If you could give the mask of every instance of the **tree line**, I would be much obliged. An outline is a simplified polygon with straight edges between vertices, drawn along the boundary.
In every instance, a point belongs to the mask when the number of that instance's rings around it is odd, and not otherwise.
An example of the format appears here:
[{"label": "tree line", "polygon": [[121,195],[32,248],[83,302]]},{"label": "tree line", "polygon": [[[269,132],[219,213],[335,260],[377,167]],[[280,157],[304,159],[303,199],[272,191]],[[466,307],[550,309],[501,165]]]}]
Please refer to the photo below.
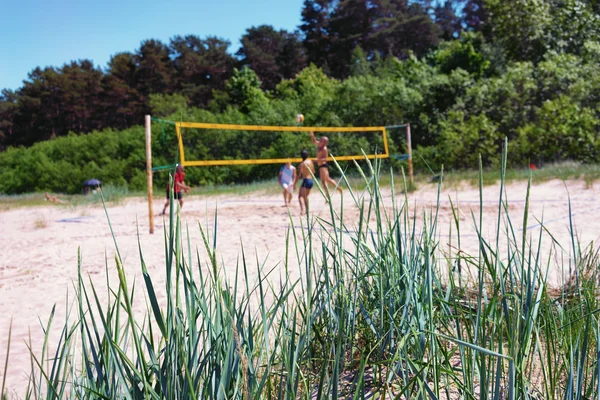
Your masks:
[{"label": "tree line", "polygon": [[[137,52],[114,55],[105,72],[88,61],[71,62],[60,68],[35,69],[17,92],[4,91],[0,104],[0,142],[5,150],[0,153],[0,192],[12,193],[44,188],[37,183],[57,180],[53,187],[72,178],[61,178],[62,170],[84,171],[90,163],[99,178],[137,188],[143,184],[143,158],[132,145],[144,113],[169,118],[211,122],[290,125],[296,112],[304,112],[306,125],[339,126],[390,125],[411,122],[416,167],[476,168],[480,153],[486,166],[495,163],[505,137],[509,138],[509,162],[522,165],[568,159],[597,163],[600,156],[600,15],[600,2],[573,0],[488,0],[448,1],[434,5],[424,1],[305,0],[299,32],[278,31],[268,26],[248,28],[237,54],[227,53],[228,43],[218,38],[174,37],[167,46],[155,40],[144,41]],[[259,167],[192,169],[188,174],[192,184],[231,182],[269,176],[269,168]],[[254,156],[269,157],[295,152],[302,143],[285,136]],[[76,157],[73,151],[57,150],[61,146],[100,146],[102,135],[114,142],[109,149],[84,152],[92,158]],[[225,146],[216,138],[197,154],[211,158],[220,147],[234,152],[245,151],[235,141]],[[157,162],[171,163],[177,148],[170,143],[157,143]],[[400,135],[390,135],[397,152],[402,152]],[[77,190],[79,178],[70,183],[68,191]],[[69,155],[59,167],[56,154]],[[33,164],[27,168],[20,164],[25,158]]]},{"label": "tree line", "polygon": [[332,78],[343,79],[350,75],[352,53],[359,45],[370,58],[392,56],[403,58],[409,54],[424,55],[442,40],[454,38],[472,18],[468,12],[462,20],[455,15],[462,2],[451,0],[435,7],[428,1],[386,0],[305,0],[302,10],[302,22],[296,31],[277,30],[268,25],[250,27],[242,37],[239,50],[234,54],[229,53],[230,42],[211,36],[201,38],[195,35],[176,36],[166,43],[154,39],[144,40],[136,51],[114,54],[105,68],[97,67],[89,60],[70,61],[60,67],[35,67],[17,90],[2,90],[0,97],[0,149],[16,145],[28,146],[36,142],[64,135],[70,131],[81,133],[108,128],[123,129],[139,123],[141,116],[150,111],[150,95],[179,93],[187,97],[189,106],[209,107],[216,91],[222,90],[235,69],[247,66],[256,72],[262,83],[262,90],[272,91],[281,80],[292,78],[312,62]]}]

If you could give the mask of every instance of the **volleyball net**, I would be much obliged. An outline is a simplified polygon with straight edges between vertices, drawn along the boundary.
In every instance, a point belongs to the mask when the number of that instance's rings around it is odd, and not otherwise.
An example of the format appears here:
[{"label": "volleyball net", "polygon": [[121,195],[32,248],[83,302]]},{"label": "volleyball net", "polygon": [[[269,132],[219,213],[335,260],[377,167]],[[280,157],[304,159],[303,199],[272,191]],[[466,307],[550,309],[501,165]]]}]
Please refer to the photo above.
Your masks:
[{"label": "volleyball net", "polygon": [[314,132],[316,137],[325,136],[329,138],[328,148],[331,160],[341,161],[380,158],[389,158],[389,152],[386,128],[382,126],[374,127],[319,127],[244,125],[189,122],[175,122],[178,143],[179,163],[184,166],[215,166],[261,164],[274,164],[303,161],[299,156],[301,149],[307,149],[312,156],[311,147],[315,147],[310,140],[309,132]]},{"label": "volleyball net", "polygon": [[[314,132],[317,137],[328,136],[329,161],[359,161],[367,159],[390,159],[390,163],[408,162],[409,177],[412,181],[412,168],[410,136],[410,125],[359,127],[319,127],[252,125],[197,122],[176,122],[164,120],[147,115],[145,120],[146,136],[146,168],[150,225],[150,233],[154,231],[152,203],[153,193],[153,173],[159,173],[163,182],[169,180],[165,173],[172,173],[177,165],[188,167],[214,166],[215,168],[200,168],[187,171],[186,180],[197,183],[247,182],[251,179],[264,179],[274,173],[267,164],[297,163],[302,161],[300,154],[302,150],[307,150],[310,158],[315,158],[317,150],[308,132]],[[153,129],[152,122],[157,123]],[[402,139],[406,133],[406,140]]]}]

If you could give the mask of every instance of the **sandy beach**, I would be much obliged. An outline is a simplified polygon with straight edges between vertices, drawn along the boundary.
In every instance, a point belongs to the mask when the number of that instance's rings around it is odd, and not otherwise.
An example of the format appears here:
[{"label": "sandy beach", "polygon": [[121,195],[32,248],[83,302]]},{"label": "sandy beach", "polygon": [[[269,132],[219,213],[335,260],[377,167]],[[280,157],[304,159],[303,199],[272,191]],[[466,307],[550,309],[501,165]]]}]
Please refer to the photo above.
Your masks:
[{"label": "sandy beach", "polygon": [[[141,269],[138,242],[150,273],[155,281],[163,282],[165,278],[164,219],[157,215],[155,233],[149,234],[148,206],[144,198],[128,198],[122,204],[109,206],[107,211],[115,238],[114,242],[104,209],[99,205],[74,207],[50,203],[42,207],[13,208],[0,213],[0,378],[3,373],[11,321],[12,329],[7,385],[9,398],[24,396],[30,362],[27,344],[30,339],[34,352],[41,351],[43,335],[41,324],[46,324],[52,309],[56,304],[55,330],[61,328],[74,292],[73,285],[77,277],[79,253],[83,275],[105,291],[108,278],[113,286],[117,284],[115,265],[116,243],[130,281],[137,281],[141,293]],[[203,269],[207,258],[201,232],[201,226],[210,240],[216,239],[217,258],[224,268],[234,270],[241,254],[242,244],[247,258],[268,268],[282,268],[286,252],[286,234],[290,228],[303,229],[296,198],[289,214],[283,203],[282,195],[276,194],[201,196],[187,196],[180,218],[189,233],[193,253],[197,251]],[[569,230],[569,194],[571,202],[571,215],[575,231],[583,246],[597,241],[600,234],[600,219],[594,217],[600,210],[597,187],[586,187],[585,181],[567,181],[555,180],[532,186],[527,227],[523,226],[527,182],[511,183],[506,190],[507,204],[514,228],[520,236],[524,227],[536,241],[542,227],[541,220],[565,251],[562,257],[570,257],[571,242]],[[441,190],[438,225],[439,251],[450,255],[457,250],[450,200],[458,207],[462,233],[461,250],[477,255],[477,235],[473,226],[471,210],[479,216],[479,193],[476,187],[460,186]],[[484,209],[482,234],[487,237],[495,237],[498,215],[499,184],[484,187],[483,199]],[[427,184],[407,196],[410,210],[417,209],[417,226],[422,225],[423,215],[435,208],[437,198],[437,185]],[[311,218],[329,220],[329,206],[316,189],[311,195]],[[344,220],[349,234],[360,216],[347,191],[344,195]],[[562,271],[550,271],[549,284],[560,285],[563,278]],[[390,211],[392,206],[392,193],[384,188],[383,204]],[[156,215],[162,209],[163,199],[156,198],[154,205]],[[341,198],[337,193],[333,200],[334,209],[341,209]],[[551,249],[551,240],[545,240],[541,250],[547,254]],[[299,272],[291,270],[299,262],[291,260],[288,266],[293,276],[299,276]],[[402,202],[402,195],[397,195],[396,200]]]}]

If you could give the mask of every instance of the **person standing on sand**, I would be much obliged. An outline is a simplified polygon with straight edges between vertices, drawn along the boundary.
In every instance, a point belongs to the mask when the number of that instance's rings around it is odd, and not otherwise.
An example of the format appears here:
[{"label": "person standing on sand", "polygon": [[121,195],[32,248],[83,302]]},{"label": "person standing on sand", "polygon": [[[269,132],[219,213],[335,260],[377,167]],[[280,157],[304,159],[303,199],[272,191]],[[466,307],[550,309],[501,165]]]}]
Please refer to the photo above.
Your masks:
[{"label": "person standing on sand", "polygon": [[342,190],[334,180],[330,178],[329,174],[328,165],[328,150],[327,146],[328,142],[328,138],[326,136],[322,136],[319,140],[316,139],[313,131],[310,132],[312,142],[317,146],[317,161],[319,173],[319,177],[321,181],[323,187],[329,199],[330,196],[329,190],[328,188],[328,184],[332,184],[337,190],[341,192]]},{"label": "person standing on sand", "polygon": [[[184,207],[183,206],[183,200],[182,189],[186,194],[189,190],[191,188],[184,183],[185,175],[183,166],[179,165],[176,168],[176,172],[174,178],[174,187],[173,185],[174,194],[173,198],[179,200],[180,208]],[[170,191],[171,187],[168,182],[166,192],[166,198],[167,200],[162,211],[161,215],[165,215],[166,210],[170,203]]]},{"label": "person standing on sand", "polygon": [[308,198],[310,191],[314,184],[313,179],[314,174],[315,170],[313,162],[308,158],[308,152],[305,150],[301,150],[301,157],[303,161],[299,164],[297,168],[299,172],[296,176],[294,183],[294,188],[298,181],[302,178],[302,183],[299,191],[298,198],[300,206],[301,215],[308,213],[309,203]]},{"label": "person standing on sand", "polygon": [[280,170],[278,175],[278,179],[279,183],[283,189],[283,194],[285,207],[289,207],[293,196],[294,184],[296,180],[296,167],[292,166],[291,162],[287,162]]}]

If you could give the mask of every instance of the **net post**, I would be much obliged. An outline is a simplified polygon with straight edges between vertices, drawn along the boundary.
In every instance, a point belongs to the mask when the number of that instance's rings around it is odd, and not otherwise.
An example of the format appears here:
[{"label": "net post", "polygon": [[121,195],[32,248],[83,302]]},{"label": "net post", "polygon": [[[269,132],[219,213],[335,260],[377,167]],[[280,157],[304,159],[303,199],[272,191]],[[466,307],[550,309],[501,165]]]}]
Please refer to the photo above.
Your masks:
[{"label": "net post", "polygon": [[407,144],[408,166],[408,173],[410,182],[413,183],[413,168],[412,153],[411,136],[410,123],[406,123],[406,136]]},{"label": "net post", "polygon": [[145,115],[145,122],[146,164],[147,185],[148,197],[149,225],[149,233],[152,234],[154,233],[154,225],[153,202],[153,188],[152,165],[151,136],[151,115]]}]

